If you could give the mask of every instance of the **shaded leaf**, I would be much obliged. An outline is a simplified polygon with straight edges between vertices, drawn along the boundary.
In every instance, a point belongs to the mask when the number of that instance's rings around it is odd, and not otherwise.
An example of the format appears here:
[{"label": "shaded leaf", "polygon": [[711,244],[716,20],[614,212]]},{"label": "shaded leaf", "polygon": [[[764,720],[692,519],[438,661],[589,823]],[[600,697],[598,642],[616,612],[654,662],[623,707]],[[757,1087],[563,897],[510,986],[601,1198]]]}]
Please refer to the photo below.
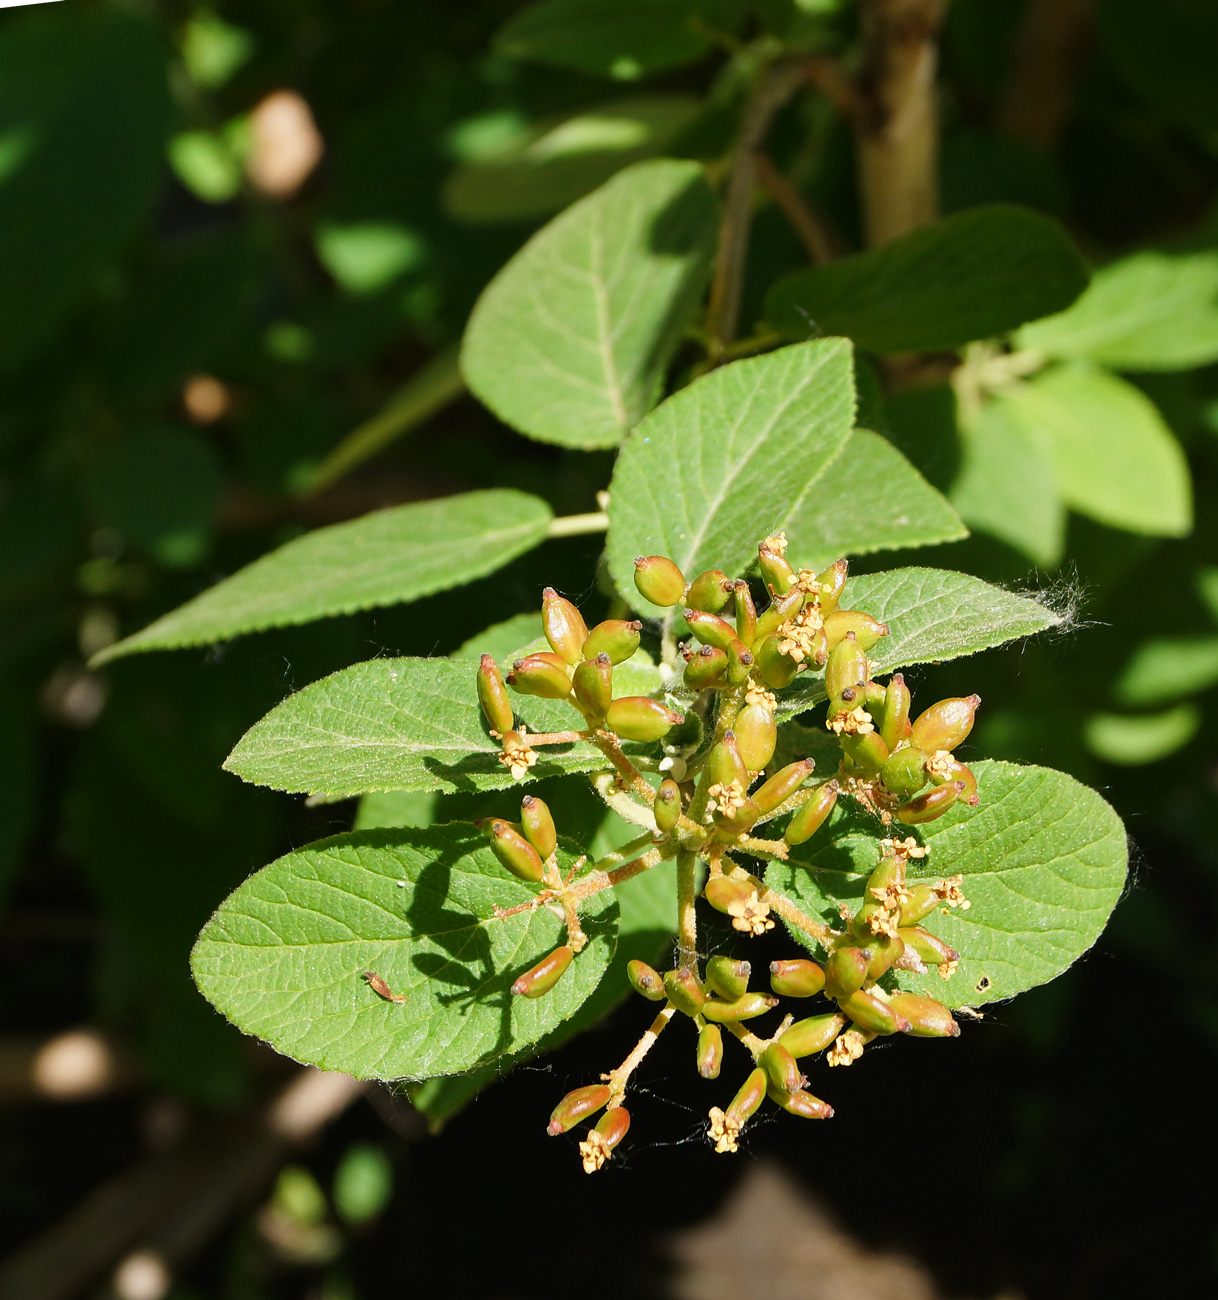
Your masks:
[{"label": "shaded leaf", "polygon": [[1141,643],[1117,678],[1114,687],[1115,698],[1122,704],[1136,707],[1158,704],[1208,689],[1218,683],[1218,635],[1154,638]]},{"label": "shaded leaf", "polygon": [[1195,703],[1188,701],[1158,713],[1127,715],[1108,713],[1097,713],[1088,718],[1083,730],[1083,736],[1088,749],[1103,761],[1122,766],[1139,766],[1160,761],[1175,753],[1189,743],[1199,730],[1202,719],[1201,711]]},{"label": "shaded leaf", "polygon": [[698,163],[656,159],[629,167],[540,230],[487,286],[474,308],[463,340],[461,365],[470,390],[505,422],[539,440],[586,448],[615,446],[654,403],[668,362],[697,303],[708,272],[718,221],[716,204]]},{"label": "shaded leaf", "polygon": [[[539,999],[512,997],[511,983],[562,941],[565,924],[546,907],[500,918],[495,913],[531,899],[535,891],[505,871],[474,826],[454,824],[430,829],[369,831],[338,836],[287,855],[255,874],[226,899],[202,933],[192,953],[192,969],[201,991],[234,1023],[299,1061],[375,1079],[419,1078],[471,1069],[531,1043],[570,1017],[601,981],[616,945],[618,907],[608,891],[592,897],[580,919],[590,941],[552,992]],[[378,996],[362,977],[372,970],[408,1002],[397,1004]],[[570,871],[574,856],[560,849],[559,869]]]}]

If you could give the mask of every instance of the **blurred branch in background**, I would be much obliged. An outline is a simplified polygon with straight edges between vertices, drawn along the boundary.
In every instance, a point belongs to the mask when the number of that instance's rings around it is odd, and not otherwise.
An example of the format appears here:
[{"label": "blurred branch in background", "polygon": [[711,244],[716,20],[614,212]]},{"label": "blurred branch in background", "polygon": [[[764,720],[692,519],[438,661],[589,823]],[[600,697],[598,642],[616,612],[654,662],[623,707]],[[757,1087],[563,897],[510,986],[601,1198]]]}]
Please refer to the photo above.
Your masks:
[{"label": "blurred branch in background", "polygon": [[1089,52],[1094,0],[1029,0],[1014,42],[1012,71],[998,108],[998,125],[1006,134],[1046,151],[1054,147],[1069,117],[1076,82]]}]

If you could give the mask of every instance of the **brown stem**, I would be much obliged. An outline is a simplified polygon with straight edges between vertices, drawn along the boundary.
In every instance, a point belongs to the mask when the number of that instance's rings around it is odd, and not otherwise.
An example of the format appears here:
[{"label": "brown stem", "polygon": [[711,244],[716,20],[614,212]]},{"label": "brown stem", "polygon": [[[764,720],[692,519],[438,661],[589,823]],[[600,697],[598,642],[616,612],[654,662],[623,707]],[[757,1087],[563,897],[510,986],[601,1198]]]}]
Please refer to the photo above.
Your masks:
[{"label": "brown stem", "polygon": [[775,166],[767,153],[760,152],[755,155],[755,169],[757,181],[778,206],[805,247],[812,263],[822,265],[832,260],[835,254],[833,241],[823,220],[808,200]]},{"label": "brown stem", "polygon": [[938,29],[943,16],[944,0],[865,0],[863,11],[864,66],[859,85],[867,107],[857,122],[860,184],[868,245],[878,246],[934,219],[937,214],[937,117],[935,95]]},{"label": "brown stem", "polygon": [[630,1076],[646,1056],[675,1013],[676,1009],[670,1001],[661,1010],[635,1047],[619,1067],[604,1078],[609,1082],[611,1090],[611,1098],[608,1104],[610,1108],[620,1105],[624,1097],[626,1086]]},{"label": "brown stem", "polygon": [[1094,0],[1029,0],[1015,38],[1011,73],[998,108],[997,121],[1002,132],[1047,152],[1054,148],[1069,115],[1077,79],[1089,53]]}]

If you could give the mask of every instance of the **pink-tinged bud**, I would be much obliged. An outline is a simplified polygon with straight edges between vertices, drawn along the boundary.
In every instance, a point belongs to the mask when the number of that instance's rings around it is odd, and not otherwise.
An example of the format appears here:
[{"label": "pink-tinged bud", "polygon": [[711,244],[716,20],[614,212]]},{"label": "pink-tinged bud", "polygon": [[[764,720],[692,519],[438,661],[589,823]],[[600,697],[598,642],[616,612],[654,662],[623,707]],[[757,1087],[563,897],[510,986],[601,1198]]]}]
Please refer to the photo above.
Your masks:
[{"label": "pink-tinged bud", "polygon": [[551,1115],[547,1130],[552,1137],[566,1132],[579,1122],[605,1107],[610,1099],[611,1091],[606,1084],[594,1084],[575,1089],[567,1094],[555,1108]]},{"label": "pink-tinged bud", "polygon": [[684,610],[685,621],[698,641],[715,647],[726,652],[733,641],[737,640],[735,630],[732,624],[712,613],[699,611],[691,607]]},{"label": "pink-tinged bud", "polygon": [[698,1072],[703,1078],[714,1079],[719,1076],[723,1057],[723,1048],[722,1031],[718,1025],[707,1023],[698,1034],[696,1058]]},{"label": "pink-tinged bud", "polygon": [[795,1059],[785,1047],[776,1042],[768,1045],[760,1055],[758,1062],[767,1073],[772,1088],[786,1094],[798,1091],[807,1083]]},{"label": "pink-tinged bud", "polygon": [[521,694],[553,699],[567,699],[571,692],[571,684],[564,667],[560,666],[562,657],[544,652],[530,655],[515,661],[507,679],[508,683]]},{"label": "pink-tinged bud", "polygon": [[554,987],[570,965],[574,956],[574,950],[567,944],[556,949],[516,980],[512,987],[513,994],[530,998],[537,998],[547,993]]},{"label": "pink-tinged bud", "polygon": [[730,1104],[725,1113],[726,1119],[735,1125],[737,1129],[741,1128],[758,1109],[766,1095],[767,1077],[764,1070],[759,1067],[753,1070]]},{"label": "pink-tinged bud", "polygon": [[576,705],[593,726],[603,722],[612,699],[612,664],[608,654],[603,652],[594,657],[583,661],[575,667],[571,682]]},{"label": "pink-tinged bud", "polygon": [[762,542],[758,549],[759,567],[762,578],[768,589],[776,596],[783,596],[792,588],[796,579],[795,571],[789,562],[777,552],[767,547]]},{"label": "pink-tinged bud", "polygon": [[812,797],[794,812],[784,835],[786,842],[794,846],[806,842],[826,822],[836,803],[840,788],[836,781],[831,780],[817,787]]},{"label": "pink-tinged bud", "polygon": [[807,758],[788,765],[781,769],[761,785],[751,796],[763,815],[771,813],[799,790],[807,778],[811,776],[815,766],[814,760]]},{"label": "pink-tinged bud", "polygon": [[796,1059],[820,1053],[831,1044],[848,1022],[846,1017],[838,1012],[808,1018],[794,1023],[778,1040]]},{"label": "pink-tinged bud", "polygon": [[784,1094],[780,1089],[771,1088],[769,1095],[786,1112],[801,1118],[816,1119],[827,1119],[833,1117],[834,1111],[832,1106],[802,1089]]},{"label": "pink-tinged bud", "polygon": [[890,754],[882,769],[882,777],[885,787],[900,798],[908,798],[914,795],[926,785],[925,754],[915,746],[908,745]]},{"label": "pink-tinged bud", "polygon": [[482,654],[477,675],[477,690],[480,707],[491,728],[502,735],[512,729],[514,720],[511,701],[499,669],[493,657],[488,654]]},{"label": "pink-tinged bud", "polygon": [[890,751],[894,751],[899,743],[904,739],[906,725],[908,721],[911,702],[911,694],[902,674],[896,673],[890,680],[886,689],[883,709],[873,719]]},{"label": "pink-tinged bud", "polygon": [[905,1032],[913,1036],[932,1037],[957,1037],[961,1030],[947,1007],[933,999],[908,993],[896,993],[889,1000],[889,1005],[893,1012],[903,1017],[909,1023]]},{"label": "pink-tinged bud", "polygon": [[975,807],[979,802],[976,776],[969,767],[951,757],[936,757],[927,767],[931,782],[937,785],[955,782],[963,783],[963,788],[959,796],[959,801]]},{"label": "pink-tinged bud", "polygon": [[634,579],[637,590],[651,604],[665,608],[673,606],[682,600],[685,590],[685,580],[679,568],[672,560],[662,556],[636,557]]},{"label": "pink-tinged bud", "polygon": [[763,1015],[778,1004],[778,998],[756,992],[749,992],[732,1001],[723,1001],[715,999],[707,999],[702,1008],[702,1013],[706,1020],[715,1023],[737,1023]]},{"label": "pink-tinged bud", "polygon": [[848,634],[853,633],[861,649],[868,652],[884,637],[889,634],[889,627],[861,611],[839,609],[825,618],[824,628],[830,653]]},{"label": "pink-tinged bud", "polygon": [[775,634],[783,623],[797,615],[802,609],[805,602],[805,594],[798,588],[793,588],[784,595],[775,597],[765,611],[758,616],[755,632],[755,644],[760,644],[765,638]]},{"label": "pink-tinged bud", "polygon": [[830,954],[825,964],[825,991],[828,996],[836,1000],[847,997],[862,987],[868,976],[870,961],[870,955],[858,947],[839,947]]},{"label": "pink-tinged bud", "polygon": [[552,588],[546,587],[543,592],[542,622],[546,637],[555,652],[568,664],[573,665],[579,662],[584,644],[588,636],[588,630],[580,612],[571,602],[562,597]]},{"label": "pink-tinged bud", "polygon": [[700,1014],[706,1001],[705,994],[694,973],[687,966],[666,973],[663,982],[667,996],[677,1009],[692,1017]]},{"label": "pink-tinged bud", "polygon": [[946,813],[956,802],[965,787],[963,780],[947,784],[933,787],[925,793],[910,801],[899,806],[895,812],[896,819],[905,824],[923,824],[934,820]]},{"label": "pink-tinged bud", "polygon": [[704,887],[703,894],[709,904],[716,910],[724,914],[730,914],[729,910],[733,904],[743,905],[756,896],[756,890],[751,883],[734,879],[726,875],[708,879]]},{"label": "pink-tinged bud", "polygon": [[744,789],[748,787],[748,769],[740,752],[734,730],[729,729],[724,734],[721,740],[713,745],[707,757],[707,772],[710,783],[725,786],[737,783]]},{"label": "pink-tinged bud", "polygon": [[789,685],[794,679],[800,667],[798,662],[779,650],[780,641],[777,635],[771,634],[763,640],[756,641],[753,651],[757,676],[766,687],[772,690],[779,690]]},{"label": "pink-tinged bud", "polygon": [[623,696],[612,701],[606,713],[606,727],[624,740],[640,742],[651,742],[661,739],[671,728],[684,720],[684,715],[667,707],[654,699],[642,696]]},{"label": "pink-tinged bud", "polygon": [[734,585],[734,605],[736,632],[739,640],[747,647],[751,647],[754,641],[757,616],[748,581],[738,580]]},{"label": "pink-tinged bud", "polygon": [[903,938],[881,934],[877,934],[858,945],[870,955],[870,964],[868,972],[868,980],[873,982],[877,980],[891,968],[899,963],[904,954],[904,942]]},{"label": "pink-tinged bud", "polygon": [[826,617],[836,611],[845,585],[848,573],[848,560],[840,559],[816,576],[820,589],[818,600],[821,608]]},{"label": "pink-tinged bud", "polygon": [[638,958],[627,962],[627,975],[632,988],[639,994],[652,1001],[660,1001],[666,998],[663,981],[658,972]]},{"label": "pink-tinged bud", "polygon": [[838,1000],[839,1007],[859,1028],[871,1033],[883,1035],[899,1032],[909,1032],[909,1022],[886,1002],[874,995],[859,989],[848,996]]},{"label": "pink-tinged bud", "polygon": [[716,956],[709,959],[706,966],[706,982],[715,993],[728,1000],[733,1000],[743,995],[748,990],[748,981],[751,974],[751,963],[723,956]]},{"label": "pink-tinged bud", "polygon": [[761,772],[773,758],[777,740],[777,725],[773,714],[762,705],[747,704],[739,712],[734,725],[738,751],[747,769],[751,772]]},{"label": "pink-tinged bud", "polygon": [[724,651],[709,645],[704,645],[687,659],[683,679],[686,686],[692,691],[696,692],[718,686],[723,683],[728,665],[728,657]]},{"label": "pink-tinged bud", "polygon": [[[944,941],[918,925],[904,925],[897,932],[908,950],[913,951],[924,964],[936,966],[959,960],[961,955]],[[937,895],[927,891],[930,905],[926,911],[932,910],[939,900]]]},{"label": "pink-tinged bud", "polygon": [[607,620],[595,626],[589,633],[582,647],[582,654],[585,659],[594,659],[599,654],[604,653],[608,655],[612,664],[616,665],[630,659],[639,648],[642,625],[641,621]]},{"label": "pink-tinged bud", "polygon": [[913,743],[925,753],[932,754],[940,750],[952,751],[968,737],[974,724],[976,710],[982,700],[975,694],[968,697],[958,697],[945,699],[929,707],[914,721],[911,736]]},{"label": "pink-tinged bud", "polygon": [[624,1138],[630,1127],[630,1117],[625,1107],[620,1105],[607,1111],[595,1126],[595,1131],[600,1135],[605,1151],[612,1151]]},{"label": "pink-tinged bud", "polygon": [[[854,634],[850,632],[830,651],[825,670],[825,689],[830,699],[841,697],[846,690],[865,692],[868,672],[867,657]],[[851,701],[861,705],[865,703],[864,699],[851,696]]]},{"label": "pink-tinged bud", "polygon": [[817,963],[807,959],[774,960],[771,964],[771,987],[774,993],[783,997],[806,998],[814,996],[822,991],[825,985],[825,971]]},{"label": "pink-tinged bud", "polygon": [[531,843],[510,823],[498,818],[486,818],[474,823],[489,835],[493,852],[502,865],[519,879],[528,883],[540,883],[544,877],[544,867],[541,857]]},{"label": "pink-tinged bud", "polygon": [[697,576],[691,583],[687,597],[687,603],[692,609],[712,614],[718,614],[727,604],[733,595],[734,584],[725,574],[718,570],[708,570]]},{"label": "pink-tinged bud", "polygon": [[658,831],[662,834],[667,834],[675,828],[681,815],[681,793],[677,782],[671,778],[666,778],[658,788],[653,804],[653,813]]},{"label": "pink-tinged bud", "polygon": [[555,824],[549,809],[545,802],[535,796],[527,795],[522,798],[521,809],[521,826],[525,836],[543,859],[549,858],[555,851],[557,846],[557,834]]}]

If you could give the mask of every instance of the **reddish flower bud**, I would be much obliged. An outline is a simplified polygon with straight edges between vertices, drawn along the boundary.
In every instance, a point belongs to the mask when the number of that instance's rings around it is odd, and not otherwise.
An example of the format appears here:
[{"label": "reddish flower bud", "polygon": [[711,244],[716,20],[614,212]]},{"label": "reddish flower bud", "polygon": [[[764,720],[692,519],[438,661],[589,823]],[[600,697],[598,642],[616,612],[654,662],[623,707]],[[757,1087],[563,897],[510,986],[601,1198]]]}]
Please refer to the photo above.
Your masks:
[{"label": "reddish flower bud", "polygon": [[908,993],[896,993],[888,1000],[891,1011],[907,1020],[908,1028],[904,1031],[912,1036],[933,1037],[957,1037],[960,1032],[959,1026],[946,1006],[933,999]]},{"label": "reddish flower bud", "polygon": [[777,726],[774,716],[767,707],[756,704],[747,704],[739,712],[733,727],[736,737],[738,751],[747,769],[751,772],[758,772],[765,768],[774,756],[777,740]]},{"label": "reddish flower bud", "polygon": [[743,790],[748,788],[748,769],[740,753],[735,732],[729,729],[718,743],[713,745],[707,757],[707,772],[710,783],[726,786],[734,782],[739,783]]},{"label": "reddish flower bud", "polygon": [[909,798],[926,785],[925,754],[915,746],[908,745],[891,753],[882,770],[882,777],[885,787],[898,797]]},{"label": "reddish flower bud", "polygon": [[706,999],[705,995],[694,973],[686,966],[669,972],[663,977],[664,988],[669,999],[677,1009],[690,1016],[695,1016],[702,1012]]},{"label": "reddish flower bud", "polygon": [[625,1107],[620,1105],[606,1111],[594,1127],[594,1131],[600,1135],[602,1145],[606,1152],[612,1151],[624,1138],[630,1127],[630,1117]]},{"label": "reddish flower bud", "polygon": [[863,733],[842,732],[838,740],[843,751],[861,771],[874,775],[879,774],[885,766],[889,757],[888,749],[878,732],[872,731]]},{"label": "reddish flower bud", "polygon": [[542,860],[536,849],[511,823],[499,818],[486,818],[474,823],[491,837],[491,849],[503,866],[518,878],[528,883],[540,883],[544,877],[544,869]]},{"label": "reddish flower bud", "polygon": [[813,1119],[827,1119],[833,1117],[834,1111],[832,1106],[802,1089],[787,1094],[776,1088],[771,1088],[769,1095],[785,1112],[799,1117]]},{"label": "reddish flower bud", "polygon": [[765,1071],[759,1067],[753,1070],[726,1110],[725,1117],[739,1129],[758,1109],[766,1093],[767,1077]]},{"label": "reddish flower bud", "polygon": [[756,890],[750,882],[738,880],[727,876],[719,876],[708,879],[704,887],[703,894],[709,904],[718,911],[724,914],[729,914],[729,908],[734,904],[743,904],[756,897]]},{"label": "reddish flower bud", "polygon": [[751,974],[751,963],[723,956],[716,956],[709,959],[706,966],[706,982],[715,993],[728,1000],[733,1000],[742,996],[748,990],[748,981]]},{"label": "reddish flower bud", "polygon": [[758,1059],[758,1063],[766,1071],[772,1088],[786,1094],[799,1091],[807,1082],[791,1052],[779,1043],[772,1043],[767,1046]]},{"label": "reddish flower bud", "polygon": [[797,1059],[819,1053],[829,1046],[848,1023],[847,1018],[839,1013],[831,1013],[800,1020],[791,1025],[778,1040]]},{"label": "reddish flower bud", "polygon": [[960,781],[964,787],[960,793],[959,800],[975,807],[979,802],[976,776],[969,767],[951,757],[937,757],[928,765],[927,770],[931,780],[936,785]]},{"label": "reddish flower bud", "polygon": [[736,632],[739,640],[747,647],[751,647],[755,637],[757,615],[748,582],[744,580],[738,580],[734,585],[734,605]]},{"label": "reddish flower bud", "polygon": [[976,710],[981,701],[979,696],[974,695],[967,697],[948,698],[929,707],[914,721],[911,737],[914,744],[928,754],[941,750],[952,751],[967,738],[973,727]]},{"label": "reddish flower bud", "polygon": [[651,967],[639,959],[633,959],[627,963],[627,977],[633,989],[642,996],[652,1001],[660,1001],[666,998],[662,977]]},{"label": "reddish flower bud", "polygon": [[555,1108],[551,1115],[547,1130],[552,1137],[566,1132],[576,1124],[605,1107],[611,1096],[610,1088],[603,1084],[594,1084],[578,1088],[568,1093]]},{"label": "reddish flower bud", "polygon": [[909,1022],[882,999],[860,988],[847,997],[838,999],[838,1004],[843,1013],[864,1031],[884,1035],[896,1032],[908,1032]]},{"label": "reddish flower bud", "polygon": [[745,798],[740,804],[717,807],[713,815],[716,826],[721,830],[733,836],[743,835],[752,827],[761,815],[760,811],[751,799]]},{"label": "reddish flower bud", "polygon": [[625,740],[640,742],[651,742],[661,739],[675,725],[684,720],[684,715],[668,708],[658,701],[645,696],[623,696],[612,701],[606,713],[606,727]]},{"label": "reddish flower bud", "polygon": [[[960,960],[960,954],[941,939],[918,925],[902,925],[898,932],[907,950],[911,950],[927,965],[937,966]],[[937,895],[930,894],[931,908],[939,901]]]},{"label": "reddish flower bud", "polygon": [[594,659],[598,654],[605,653],[614,665],[624,662],[632,657],[639,647],[642,625],[641,621],[607,620],[595,626],[589,633],[582,647],[582,656],[586,659]]},{"label": "reddish flower bud", "polygon": [[574,950],[567,944],[556,949],[516,980],[512,986],[512,993],[521,996],[536,998],[548,993],[556,984],[569,967],[574,957]]},{"label": "reddish flower bud", "polygon": [[543,859],[549,858],[555,851],[557,846],[557,836],[555,824],[549,809],[545,802],[535,796],[527,795],[522,798],[521,809],[521,826],[525,836]]},{"label": "reddish flower bud", "polygon": [[780,996],[800,998],[812,997],[821,992],[825,985],[825,971],[816,962],[806,959],[775,960],[771,965],[771,987],[774,993]]},{"label": "reddish flower bud", "polygon": [[513,728],[514,719],[510,697],[494,657],[488,654],[482,654],[477,675],[477,690],[480,707],[491,728],[502,735]]},{"label": "reddish flower bud", "polygon": [[825,991],[828,996],[836,1000],[847,997],[862,987],[867,978],[870,964],[870,955],[860,948],[847,946],[835,949],[829,956],[825,964]]},{"label": "reddish flower bud", "polygon": [[571,684],[564,667],[560,666],[562,657],[543,652],[524,657],[515,661],[507,679],[508,683],[521,694],[553,699],[567,699],[571,692]]},{"label": "reddish flower bud", "polygon": [[709,645],[704,645],[687,659],[683,682],[693,692],[715,687],[723,683],[728,665],[728,657],[724,651]]},{"label": "reddish flower bud", "polygon": [[658,831],[663,834],[671,832],[676,825],[681,814],[681,797],[679,785],[671,778],[666,778],[658,788],[653,804],[653,813]]},{"label": "reddish flower bud", "polygon": [[719,1075],[723,1057],[723,1048],[722,1031],[717,1024],[705,1024],[698,1034],[696,1058],[698,1072],[704,1079],[716,1079]]},{"label": "reddish flower bud", "polygon": [[572,676],[571,683],[576,703],[589,722],[595,726],[603,721],[612,699],[612,663],[609,655],[603,652],[594,657],[583,661],[577,665]]},{"label": "reddish flower bud", "polygon": [[868,971],[868,981],[876,981],[891,968],[899,963],[904,954],[904,941],[899,935],[895,937],[885,934],[877,934],[859,943],[860,947],[869,954],[870,960]]},{"label": "reddish flower bud", "polygon": [[921,824],[932,821],[946,813],[955,803],[965,787],[963,780],[934,787],[918,797],[897,807],[895,815],[898,820],[906,824]]},{"label": "reddish flower bud", "polygon": [[754,802],[764,815],[772,812],[799,790],[805,780],[812,775],[815,765],[814,760],[807,758],[788,765],[777,772],[761,785],[751,796]]},{"label": "reddish flower bud", "polygon": [[702,1008],[702,1013],[706,1020],[716,1023],[738,1023],[764,1014],[778,1004],[778,998],[757,992],[749,992],[736,999],[730,1001],[713,999],[707,999]]},{"label": "reddish flower bud", "polygon": [[869,652],[881,639],[889,634],[889,627],[862,611],[838,609],[825,618],[824,628],[830,653],[849,633],[853,632],[861,649]]},{"label": "reddish flower bud", "polygon": [[580,612],[571,602],[562,597],[552,588],[546,587],[543,592],[542,618],[545,635],[554,651],[568,664],[578,663],[582,654],[582,648],[588,636],[588,630]]},{"label": "reddish flower bud", "polygon": [[753,653],[756,666],[756,675],[765,686],[772,690],[779,690],[789,685],[794,679],[800,667],[798,662],[780,651],[778,635],[771,634],[763,640],[756,641]]},{"label": "reddish flower bud", "polygon": [[733,595],[734,584],[725,574],[718,570],[709,570],[700,574],[691,582],[686,602],[692,609],[712,614],[718,614],[727,604]]},{"label": "reddish flower bud", "polygon": [[794,846],[806,842],[827,820],[836,803],[840,788],[835,780],[830,780],[817,787],[812,797],[793,813],[784,835],[786,842]]},{"label": "reddish flower bud", "polygon": [[682,600],[685,590],[685,581],[680,569],[673,561],[664,556],[636,557],[634,579],[637,590],[651,604],[666,608],[676,605]]},{"label": "reddish flower bud", "polygon": [[694,636],[701,642],[715,647],[726,652],[731,643],[737,639],[733,625],[715,614],[700,611],[691,607],[684,610],[685,620]]}]

